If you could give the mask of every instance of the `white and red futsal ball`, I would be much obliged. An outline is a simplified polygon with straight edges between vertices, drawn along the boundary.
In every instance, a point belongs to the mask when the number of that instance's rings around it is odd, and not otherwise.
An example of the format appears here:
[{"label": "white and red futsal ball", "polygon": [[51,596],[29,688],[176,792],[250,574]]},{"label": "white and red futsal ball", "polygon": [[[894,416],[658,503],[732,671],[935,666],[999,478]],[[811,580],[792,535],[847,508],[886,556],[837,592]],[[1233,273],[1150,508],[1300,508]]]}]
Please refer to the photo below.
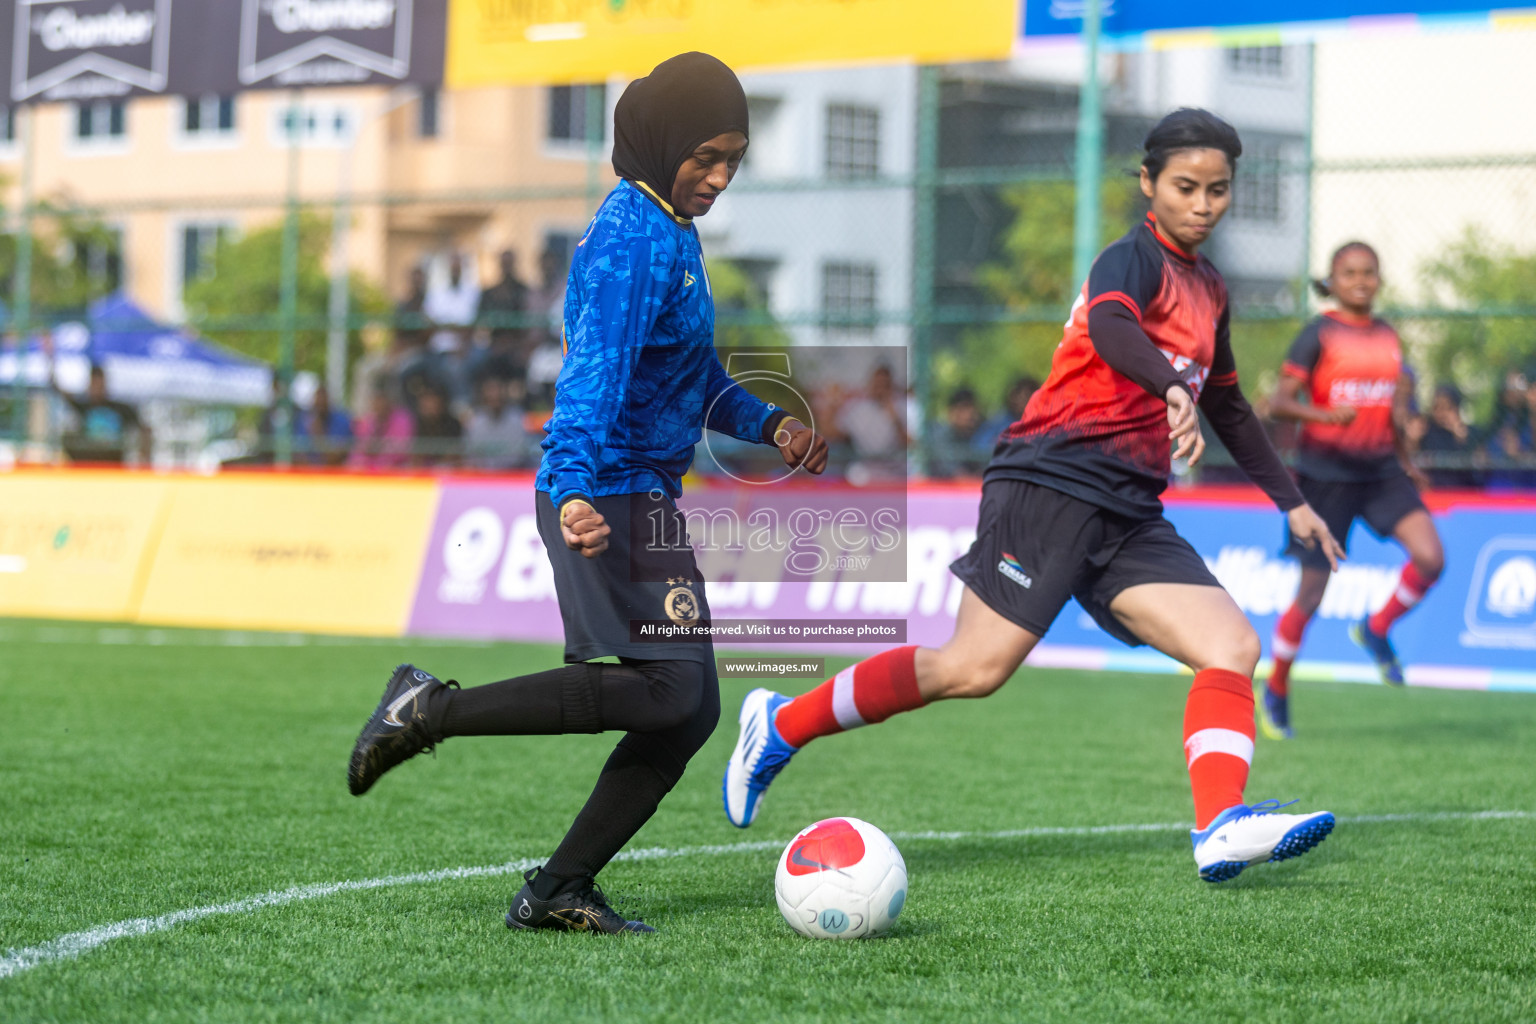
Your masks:
[{"label": "white and red futsal ball", "polygon": [[894,843],[878,828],[857,818],[843,817],[818,821],[795,835],[780,857],[774,886],[779,909],[790,926],[805,937],[828,939],[850,939],[879,935],[888,929],[900,913],[907,896],[907,874],[903,858]]}]

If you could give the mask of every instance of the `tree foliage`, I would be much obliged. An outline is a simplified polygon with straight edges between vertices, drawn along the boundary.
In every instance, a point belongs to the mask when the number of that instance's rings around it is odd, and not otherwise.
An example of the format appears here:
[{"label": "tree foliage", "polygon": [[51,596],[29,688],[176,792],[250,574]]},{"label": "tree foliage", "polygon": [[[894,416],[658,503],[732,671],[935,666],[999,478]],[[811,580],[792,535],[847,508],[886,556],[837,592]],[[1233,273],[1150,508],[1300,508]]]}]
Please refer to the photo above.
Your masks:
[{"label": "tree foliage", "polygon": [[[1001,237],[997,255],[977,269],[975,279],[986,299],[1011,313],[1031,317],[1031,322],[984,325],[962,330],[953,345],[939,347],[934,354],[934,394],[941,397],[961,386],[973,388],[984,410],[999,409],[1010,382],[1025,373],[1044,379],[1070,308],[1074,289],[1082,284],[1072,280],[1076,189],[1071,181],[1021,182],[1000,192],[1013,218]],[[1141,214],[1144,203],[1134,178],[1118,176],[1105,179],[1102,187],[1101,246],[1124,234]]]},{"label": "tree foliage", "polygon": [[750,275],[735,261],[728,258],[706,260],[711,292],[717,311],[715,346],[720,351],[756,347],[786,347],[793,343],[788,334],[769,312],[766,296]]},{"label": "tree foliage", "polygon": [[[187,285],[185,304],[189,321],[220,344],[275,365],[281,362],[281,303],[283,224],[281,220],[235,238],[221,238],[214,252],[212,273]],[[323,372],[326,358],[330,276],[327,265],[331,247],[331,219],[306,213],[300,217],[297,273],[297,310],[299,325],[295,339],[294,369]],[[380,288],[355,271],[349,274],[349,316],[380,316],[391,310],[387,299]],[[362,353],[361,331],[354,327],[348,334],[347,356],[349,365]],[[241,326],[242,322],[262,325],[258,329]]]},{"label": "tree foliage", "polygon": [[[112,283],[104,277],[92,273],[85,255],[93,248],[106,249],[117,246],[119,239],[98,220],[46,201],[37,205],[33,220],[30,275],[31,320],[38,323],[79,316],[91,302],[111,291]],[[12,304],[19,257],[19,235],[12,233],[0,235],[0,299],[8,307]]]},{"label": "tree foliage", "polygon": [[[1477,228],[1469,227],[1456,242],[1444,248],[1440,256],[1423,264],[1421,278],[1439,305],[1471,313],[1481,310],[1530,308],[1536,301],[1536,253],[1522,252],[1510,245],[1497,243]],[[1452,382],[1489,403],[1508,369],[1525,369],[1536,363],[1536,331],[1529,316],[1465,316],[1444,317],[1429,326],[1428,366],[1436,381]]]}]

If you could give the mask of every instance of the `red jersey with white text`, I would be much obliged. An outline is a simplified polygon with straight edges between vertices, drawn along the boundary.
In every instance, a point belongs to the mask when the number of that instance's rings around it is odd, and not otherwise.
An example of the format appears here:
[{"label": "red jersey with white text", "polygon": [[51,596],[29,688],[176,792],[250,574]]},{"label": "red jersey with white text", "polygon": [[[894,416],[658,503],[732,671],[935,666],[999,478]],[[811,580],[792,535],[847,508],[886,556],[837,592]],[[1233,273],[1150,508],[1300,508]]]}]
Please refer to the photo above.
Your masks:
[{"label": "red jersey with white text", "polygon": [[1227,333],[1227,291],[1220,274],[1206,258],[1184,254],[1161,237],[1151,217],[1100,253],[1073,307],[1046,381],[1033,396],[1020,420],[1005,431],[984,478],[1021,479],[1041,484],[1113,512],[1138,517],[1159,516],[1170,470],[1171,450],[1165,398],[1149,392],[1108,365],[1095,348],[1088,327],[1090,311],[1100,303],[1118,302],[1132,313],[1144,333],[1198,400],[1208,379],[1225,384],[1237,381]]},{"label": "red jersey with white text", "polygon": [[1311,405],[1324,411],[1348,406],[1357,410],[1354,419],[1345,424],[1304,423],[1300,433],[1297,472],[1314,479],[1340,481],[1380,479],[1402,471],[1396,455],[1396,430],[1393,419],[1395,396],[1405,369],[1401,342],[1395,330],[1384,321],[1328,312],[1308,323],[1293,343],[1281,371],[1307,384]]}]

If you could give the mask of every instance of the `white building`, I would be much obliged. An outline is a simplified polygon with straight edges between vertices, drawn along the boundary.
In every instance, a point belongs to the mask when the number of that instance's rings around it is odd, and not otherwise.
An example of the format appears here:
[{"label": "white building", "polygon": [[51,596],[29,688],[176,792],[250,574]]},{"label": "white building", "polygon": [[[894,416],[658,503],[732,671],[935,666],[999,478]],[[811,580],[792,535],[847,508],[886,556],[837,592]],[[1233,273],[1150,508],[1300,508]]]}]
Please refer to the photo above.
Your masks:
[{"label": "white building", "polygon": [[698,226],[710,256],[730,258],[746,269],[766,294],[772,314],[791,329],[798,344],[906,344],[909,335],[905,323],[858,326],[818,323],[819,318],[869,319],[911,307],[913,199],[910,189],[881,183],[882,179],[909,177],[914,168],[917,72],[911,66],[885,66],[795,73],[744,75],[751,112],[752,146],[734,187]]},{"label": "white building", "polygon": [[1436,299],[1421,284],[1422,269],[1471,228],[1492,244],[1536,253],[1536,116],[1530,107],[1536,94],[1536,31],[1509,31],[1348,38],[1317,43],[1316,112],[1314,154],[1322,169],[1316,175],[1311,260],[1315,272],[1323,272],[1332,249],[1349,239],[1363,239],[1378,248],[1386,281],[1399,301],[1430,304]]}]

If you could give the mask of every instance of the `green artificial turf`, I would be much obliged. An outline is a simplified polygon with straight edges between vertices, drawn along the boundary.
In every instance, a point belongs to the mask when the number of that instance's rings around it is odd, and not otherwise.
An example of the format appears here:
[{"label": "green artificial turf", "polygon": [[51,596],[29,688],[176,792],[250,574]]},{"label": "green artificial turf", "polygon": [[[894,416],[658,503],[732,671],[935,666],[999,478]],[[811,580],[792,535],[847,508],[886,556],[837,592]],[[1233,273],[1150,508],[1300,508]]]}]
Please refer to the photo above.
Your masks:
[{"label": "green artificial turf", "polygon": [[[194,920],[0,976],[0,1021],[425,1021],[594,1020],[1530,1021],[1536,1018],[1536,711],[1533,695],[1300,685],[1294,695],[1295,742],[1259,742],[1249,798],[1303,798],[1297,809],[1329,808],[1341,818],[1333,837],[1309,855],[1211,886],[1197,880],[1187,834],[1178,828],[987,837],[984,832],[1186,822],[1191,814],[1179,735],[1186,679],[1026,670],[988,701],[945,704],[808,747],[782,775],[752,830],[734,830],[720,812],[719,775],[735,737],[735,707],[752,682],[724,683],[725,723],[633,847],[671,849],[768,841],[775,847],[622,861],[601,878],[622,909],[662,929],[649,938],[509,933],[501,917],[520,880],[509,872],[355,890]],[[555,664],[551,647],[312,640],[193,632],[0,622],[0,957],[100,926],[307,885],[520,861],[549,853],[584,797],[614,737],[460,738],[397,770],[362,800],[348,796],[343,775],[350,747],[396,661],[409,660],[470,685]],[[810,822],[840,813],[864,818],[893,833],[964,832],[965,836],[899,838],[911,877],[907,907],[889,938],[847,943],[805,941],[782,923],[771,896],[777,847]],[[1467,818],[1475,811],[1520,811],[1528,816]]]}]

